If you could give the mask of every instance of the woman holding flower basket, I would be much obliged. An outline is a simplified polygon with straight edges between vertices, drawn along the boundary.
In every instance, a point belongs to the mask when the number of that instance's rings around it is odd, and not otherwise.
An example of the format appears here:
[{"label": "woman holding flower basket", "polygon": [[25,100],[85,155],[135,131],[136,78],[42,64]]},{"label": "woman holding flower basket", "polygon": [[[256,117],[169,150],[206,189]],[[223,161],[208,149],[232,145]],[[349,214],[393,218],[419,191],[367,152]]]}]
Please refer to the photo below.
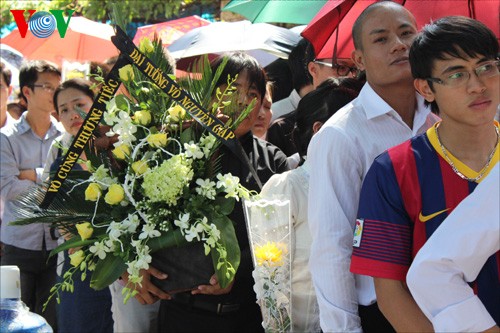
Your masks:
[{"label": "woman holding flower basket", "polygon": [[[172,300],[162,302],[160,309],[159,327],[161,331],[176,332],[184,331],[189,332],[255,332],[264,331],[261,325],[262,319],[253,288],[254,283],[251,272],[253,268],[247,232],[241,202],[238,202],[229,217],[234,223],[239,246],[241,251],[241,261],[233,283],[225,289],[221,289],[214,275],[210,280],[210,284],[199,286],[193,291],[173,295]],[[251,103],[255,103],[253,109],[235,130],[235,134],[249,158],[261,181],[264,182],[274,174],[289,170],[285,155],[276,147],[253,136],[251,132],[251,128],[257,117],[266,88],[266,82],[265,73],[254,58],[244,53],[233,53],[226,55],[228,60],[216,85],[222,91],[227,85],[228,76],[237,78],[233,84],[239,97],[238,102],[245,107]],[[248,189],[258,191],[259,188],[249,169],[227,147],[221,147],[218,153],[221,159],[222,173],[230,173],[240,179],[240,183]],[[222,57],[213,62],[211,66],[214,72],[222,64]],[[229,119],[236,119],[239,114],[228,114]]]},{"label": "woman holding flower basket", "polygon": [[[122,55],[104,81],[104,85],[81,129],[93,134],[99,120],[109,127],[105,135],[114,141],[108,150],[95,150],[91,144],[84,147],[90,177],[83,179],[67,179],[44,209],[38,208],[46,194],[46,187],[29,193],[19,201],[19,220],[14,224],[49,223],[55,227],[63,227],[74,236],[55,249],[52,254],[74,248],[81,248],[79,258],[63,276],[63,281],[53,286],[51,297],[60,298],[61,292],[74,290],[73,276],[78,270],[83,276],[91,275],[90,287],[100,290],[109,286],[121,276],[126,285],[123,290],[124,302],[135,296],[141,303],[151,304],[162,298],[162,308],[160,331],[260,331],[261,316],[252,290],[251,263],[248,239],[240,200],[251,196],[259,187],[258,178],[265,182],[272,174],[288,170],[285,155],[275,147],[252,136],[250,130],[260,107],[265,88],[265,74],[254,58],[239,52],[220,59],[210,67],[206,57],[194,66],[202,75],[200,79],[175,80],[169,73],[169,66],[160,41],[143,40],[137,49],[120,30],[115,42],[142,59],[140,64]],[[113,95],[120,83],[124,84],[129,95]],[[88,234],[83,236],[76,230],[81,223],[88,223]],[[71,147],[65,158],[77,158]],[[64,160],[57,172],[57,176],[66,165]],[[78,146],[80,133],[72,144]]]}]

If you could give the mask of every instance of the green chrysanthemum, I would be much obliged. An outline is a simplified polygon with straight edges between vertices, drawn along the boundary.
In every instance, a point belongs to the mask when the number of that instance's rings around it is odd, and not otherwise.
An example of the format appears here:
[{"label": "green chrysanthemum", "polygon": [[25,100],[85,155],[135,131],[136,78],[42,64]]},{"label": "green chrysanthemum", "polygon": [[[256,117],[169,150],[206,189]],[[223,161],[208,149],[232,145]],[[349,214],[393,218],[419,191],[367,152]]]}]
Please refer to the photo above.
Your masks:
[{"label": "green chrysanthemum", "polygon": [[153,202],[165,202],[170,205],[176,205],[178,199],[181,195],[184,187],[188,185],[192,179],[194,174],[191,165],[191,161],[179,155],[177,155],[165,161],[158,167],[145,174],[142,186],[145,192],[145,195]]}]

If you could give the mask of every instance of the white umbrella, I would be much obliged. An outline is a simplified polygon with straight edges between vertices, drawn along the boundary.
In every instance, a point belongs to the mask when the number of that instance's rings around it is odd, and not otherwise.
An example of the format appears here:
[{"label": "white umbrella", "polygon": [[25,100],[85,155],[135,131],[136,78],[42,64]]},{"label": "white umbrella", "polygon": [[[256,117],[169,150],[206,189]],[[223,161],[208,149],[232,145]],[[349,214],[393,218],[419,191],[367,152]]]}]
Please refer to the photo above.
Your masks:
[{"label": "white umbrella", "polygon": [[167,48],[175,59],[181,59],[206,54],[219,54],[232,51],[246,51],[257,59],[262,66],[265,66],[279,57],[285,59],[287,59],[290,52],[301,38],[299,34],[288,29],[265,23],[257,23],[253,24],[248,21],[239,21],[235,22],[218,22],[192,30],[175,41]]},{"label": "white umbrella", "polygon": [[11,85],[16,88],[19,87],[19,83],[18,79],[19,73],[19,69],[24,59],[23,55],[17,50],[5,44],[1,43],[0,46],[0,61],[5,64],[5,67],[10,70],[12,74]]}]

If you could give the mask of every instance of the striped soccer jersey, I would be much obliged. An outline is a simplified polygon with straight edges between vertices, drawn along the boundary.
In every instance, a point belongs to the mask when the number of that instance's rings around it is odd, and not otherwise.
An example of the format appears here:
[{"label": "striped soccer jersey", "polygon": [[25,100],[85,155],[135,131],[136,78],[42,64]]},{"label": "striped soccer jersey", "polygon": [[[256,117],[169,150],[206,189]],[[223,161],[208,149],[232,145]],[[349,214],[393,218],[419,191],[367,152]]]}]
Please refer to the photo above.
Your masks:
[{"label": "striped soccer jersey", "polygon": [[[352,273],[405,281],[410,264],[418,251],[442,222],[461,201],[473,191],[478,183],[465,180],[456,174],[443,155],[435,130],[436,124],[425,133],[388,150],[376,158],[363,183],[354,236],[351,269]],[[489,258],[472,286],[496,322],[500,323],[500,285],[499,274],[500,251]],[[460,172],[470,178],[476,177],[478,173],[472,170],[448,153],[449,158]],[[498,146],[483,179],[500,159]]]}]

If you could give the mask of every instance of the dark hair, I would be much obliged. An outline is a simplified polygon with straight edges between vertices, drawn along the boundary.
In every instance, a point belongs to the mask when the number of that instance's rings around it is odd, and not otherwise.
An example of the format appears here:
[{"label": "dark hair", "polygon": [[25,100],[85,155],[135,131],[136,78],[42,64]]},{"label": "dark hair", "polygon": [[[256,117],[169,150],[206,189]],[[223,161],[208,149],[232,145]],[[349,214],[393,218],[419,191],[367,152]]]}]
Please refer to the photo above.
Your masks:
[{"label": "dark hair", "polygon": [[38,75],[42,73],[51,73],[56,75],[61,76],[61,72],[60,71],[55,64],[53,64],[44,60],[34,60],[23,63],[20,69],[19,75],[20,97],[25,100],[26,99],[22,91],[23,86],[27,86],[31,89],[33,89],[35,83],[38,79]]},{"label": "dark hair", "polygon": [[[358,17],[354,23],[352,29],[352,37],[355,49],[358,50],[363,50],[362,39],[362,29],[365,21],[368,16],[375,10],[384,7],[391,6],[395,6],[399,7],[404,8],[403,6],[395,2],[387,0],[376,2],[366,7],[363,11]],[[416,21],[412,14],[413,19],[416,27]]]},{"label": "dark hair", "polygon": [[2,75],[3,79],[3,80],[7,86],[10,86],[11,82],[12,75],[11,71],[7,68],[5,64],[3,62],[1,63],[0,64],[0,74]]},{"label": "dark hair", "polygon": [[[450,57],[463,59],[481,56],[490,59],[495,59],[498,55],[499,46],[495,34],[485,25],[479,21],[469,18],[461,16],[448,16],[426,25],[415,39],[410,49],[409,56],[413,78],[424,79],[432,77],[432,70],[435,60],[444,60]],[[439,111],[436,101],[429,103],[433,112],[438,115]],[[433,83],[429,81],[429,86],[433,91]]]},{"label": "dark hair", "polygon": [[216,88],[227,83],[228,76],[233,78],[244,70],[247,70],[250,85],[255,84],[255,85],[261,96],[261,102],[265,95],[266,89],[266,74],[255,58],[243,52],[230,52],[232,53],[227,53],[215,59],[211,64],[212,72],[215,72],[222,62],[225,57],[229,58],[216,84]]},{"label": "dark hair", "polygon": [[57,113],[59,113],[57,99],[59,94],[63,91],[67,89],[72,88],[80,91],[93,100],[95,96],[94,92],[91,88],[92,84],[90,81],[80,78],[76,78],[65,81],[57,87],[54,93],[53,98],[53,102]]},{"label": "dark hair", "polygon": [[294,141],[302,160],[306,156],[309,143],[313,135],[313,124],[318,121],[323,123],[331,117],[334,113],[358,96],[362,84],[359,80],[352,78],[343,78],[339,79],[333,78],[329,78],[324,81],[314,90],[305,95],[300,101],[296,110],[296,123],[293,135]]},{"label": "dark hair", "polygon": [[288,97],[293,89],[292,74],[287,60],[279,58],[267,65],[264,69],[266,73],[268,80],[273,82],[273,102],[275,102]]},{"label": "dark hair", "polygon": [[308,85],[312,84],[312,78],[309,73],[305,57],[307,48],[310,43],[306,38],[302,38],[296,46],[292,50],[288,58],[288,62],[292,75],[293,85],[294,89],[298,92],[304,87]]},{"label": "dark hair", "polygon": [[309,63],[314,61],[316,56],[315,55],[314,47],[313,47],[312,43],[311,43],[305,39],[308,42],[305,42],[306,44],[304,56],[304,64],[308,79],[311,83],[313,80],[312,76],[309,71],[308,66]]}]

